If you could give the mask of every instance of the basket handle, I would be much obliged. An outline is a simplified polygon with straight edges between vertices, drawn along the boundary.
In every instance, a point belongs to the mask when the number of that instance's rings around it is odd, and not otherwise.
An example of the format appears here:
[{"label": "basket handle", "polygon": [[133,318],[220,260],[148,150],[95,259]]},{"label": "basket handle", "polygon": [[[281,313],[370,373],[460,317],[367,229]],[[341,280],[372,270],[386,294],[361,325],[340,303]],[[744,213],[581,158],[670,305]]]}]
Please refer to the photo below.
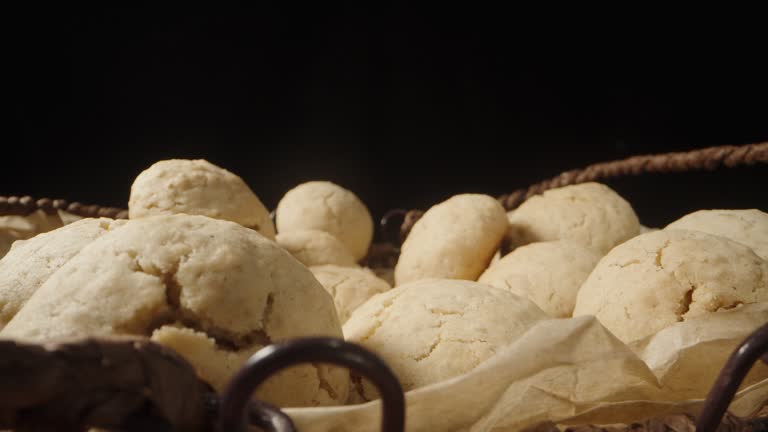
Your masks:
[{"label": "basket handle", "polygon": [[38,210],[42,210],[47,214],[53,214],[60,210],[75,215],[87,218],[101,217],[105,217],[117,219],[128,219],[128,211],[124,209],[112,207],[105,207],[97,205],[86,205],[79,202],[71,202],[61,199],[57,199],[53,200],[48,198],[35,199],[30,196],[0,196],[0,216],[5,215],[13,215],[26,216]]},{"label": "basket handle", "polygon": [[[499,196],[498,200],[507,211],[513,210],[529,198],[550,189],[587,182],[652,173],[668,173],[702,171],[711,171],[721,167],[734,167],[768,163],[768,142],[736,146],[730,145],[712,147],[688,151],[636,156],[620,160],[593,164],[581,169],[568,170],[557,176],[514,191],[510,193]],[[413,226],[425,212],[418,210],[408,210],[396,209],[387,213],[380,223],[383,234],[394,243],[401,243],[408,235]],[[399,240],[392,237],[392,218],[402,222],[399,228]]]},{"label": "basket handle", "polygon": [[[403,390],[391,369],[375,355],[358,345],[333,338],[303,338],[274,344],[261,349],[252,356],[229,383],[222,396],[221,407],[218,420],[218,432],[246,432],[248,427],[247,404],[256,388],[270,376],[282,369],[302,363],[330,363],[347,367],[371,380],[377,387],[382,397],[382,410],[381,431],[386,432],[403,432],[405,427],[405,404]],[[282,424],[272,430],[276,432],[296,432],[295,426],[291,422]]]}]

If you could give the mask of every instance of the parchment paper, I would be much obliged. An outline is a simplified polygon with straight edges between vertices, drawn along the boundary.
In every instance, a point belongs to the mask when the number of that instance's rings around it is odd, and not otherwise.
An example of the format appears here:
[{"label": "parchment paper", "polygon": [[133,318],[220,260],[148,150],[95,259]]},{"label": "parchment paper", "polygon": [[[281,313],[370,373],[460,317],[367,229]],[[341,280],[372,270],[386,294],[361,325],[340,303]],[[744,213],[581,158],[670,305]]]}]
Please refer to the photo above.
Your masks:
[{"label": "parchment paper", "polygon": [[[768,304],[757,304],[676,324],[630,347],[618,340],[593,317],[540,321],[514,343],[469,373],[453,379],[407,393],[407,431],[514,431],[548,420],[567,425],[588,423],[601,424],[628,423],[654,416],[676,412],[695,413],[728,356],[745,337],[768,320]],[[302,432],[341,431],[379,431],[380,403],[375,401],[361,405],[327,408],[299,408],[286,410]],[[758,411],[768,398],[768,367],[761,364],[753,369],[730,408],[735,415],[750,415]]]}]

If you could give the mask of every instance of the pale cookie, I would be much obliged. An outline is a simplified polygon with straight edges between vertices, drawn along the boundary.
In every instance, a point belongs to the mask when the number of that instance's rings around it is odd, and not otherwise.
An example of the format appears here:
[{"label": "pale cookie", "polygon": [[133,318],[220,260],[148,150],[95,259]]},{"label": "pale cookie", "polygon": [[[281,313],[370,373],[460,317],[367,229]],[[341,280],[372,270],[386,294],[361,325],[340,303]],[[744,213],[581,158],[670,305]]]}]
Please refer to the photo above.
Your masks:
[{"label": "pale cookie", "polygon": [[240,177],[205,160],[172,159],[157,162],[137,176],[132,186],[129,201],[129,218],[134,219],[158,215],[182,214],[201,215],[231,221],[252,229],[271,239],[275,239],[275,230],[268,211],[259,199]]},{"label": "pale cookie", "polygon": [[768,213],[755,209],[746,210],[701,210],[689,214],[668,225],[665,229],[681,229],[699,231],[728,238],[748,246],[758,255],[764,259],[768,260]]},{"label": "pale cookie", "polygon": [[290,253],[307,267],[320,265],[331,264],[343,266],[357,266],[356,261],[344,244],[328,232],[316,230],[306,230],[302,231],[295,231],[281,232],[276,235],[276,242],[284,249]]},{"label": "pale cookie", "polygon": [[670,325],[690,318],[737,307],[741,305],[768,301],[768,263],[746,246],[726,238],[695,231],[673,230],[662,230],[638,236],[616,247],[601,260],[579,290],[573,316],[595,315],[601,323],[622,340],[628,343],[649,336]]},{"label": "pale cookie", "polygon": [[[455,280],[426,279],[400,286],[373,297],[356,310],[344,326],[346,340],[360,344],[378,354],[394,371],[405,391],[411,390],[458,376],[470,371],[492,356],[500,349],[511,344],[537,321],[549,318],[531,301],[510,292],[475,282]],[[356,383],[356,390],[365,401],[377,398],[377,391],[365,380]]]},{"label": "pale cookie", "polygon": [[279,203],[276,210],[276,223],[278,232],[285,232],[307,230],[319,230],[328,232],[341,241],[356,260],[362,259],[367,253],[373,237],[373,220],[367,208],[355,194],[333,183],[324,181],[314,181],[301,184],[286,193]]},{"label": "pale cookie", "polygon": [[530,243],[563,239],[579,243],[604,254],[617,245],[639,234],[640,230],[639,220],[629,203],[607,186],[597,183],[584,183],[546,191],[541,195],[534,196],[527,200],[518,208],[509,214],[510,225],[509,238],[514,247]]},{"label": "pale cookie", "polygon": [[395,268],[395,281],[397,285],[425,278],[436,278],[476,280],[487,267],[503,239],[508,227],[505,211],[495,198],[486,195],[472,194],[462,194],[454,196],[447,200],[430,208],[415,224],[402,246],[401,253]]},{"label": "pale cookie", "polygon": [[[273,242],[254,231],[234,223],[201,216],[173,215],[137,219],[89,244],[51,276],[28,301],[26,305],[2,331],[0,336],[36,341],[67,337],[110,335],[146,335],[175,349],[195,366],[202,377],[220,391],[238,363],[255,350],[270,343],[305,336],[343,337],[332,299],[307,269]],[[259,389],[255,396],[282,406],[310,406],[345,403],[348,392],[349,374],[343,367],[303,365],[270,379],[271,383]]]},{"label": "pale cookie", "polygon": [[56,271],[74,256],[85,246],[102,235],[123,225],[125,221],[101,218],[99,219],[84,219],[54,230],[36,236],[28,240],[16,242],[11,250],[0,262],[0,331],[10,321],[39,287]]},{"label": "pale cookie", "polygon": [[524,296],[531,300],[551,317],[560,318],[571,317],[579,288],[594,268],[602,256],[596,252],[577,243],[566,241],[554,241],[533,243],[516,249],[488,268],[477,281],[503,289],[507,289],[516,294]]},{"label": "pale cookie", "polygon": [[387,291],[392,287],[388,283],[378,277],[370,270],[362,268],[343,267],[335,265],[310,266],[310,270],[316,278],[331,295],[334,299],[335,306],[341,323],[345,323],[354,310],[374,295]]}]

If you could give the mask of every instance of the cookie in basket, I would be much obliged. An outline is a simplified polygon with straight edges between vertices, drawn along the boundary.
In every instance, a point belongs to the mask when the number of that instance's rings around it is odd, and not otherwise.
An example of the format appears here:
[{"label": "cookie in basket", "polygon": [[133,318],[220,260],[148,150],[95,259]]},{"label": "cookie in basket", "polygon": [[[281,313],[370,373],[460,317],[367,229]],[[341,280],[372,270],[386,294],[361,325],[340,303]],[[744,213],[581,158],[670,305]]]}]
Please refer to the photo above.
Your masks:
[{"label": "cookie in basket", "polygon": [[[271,342],[306,336],[343,337],[332,299],[307,269],[277,245],[256,232],[235,223],[201,216],[171,215],[136,219],[92,242],[50,276],[2,331],[0,337],[38,342],[70,337],[112,335],[143,335],[174,349],[194,365],[201,377],[220,390],[248,356]],[[256,397],[283,406],[310,406],[343,404],[347,398],[349,374],[345,369],[327,365],[300,365],[276,375],[257,391]]]},{"label": "cookie in basket", "polygon": [[517,248],[489,267],[477,281],[499,288],[506,289],[530,299],[549,315],[555,318],[571,317],[579,288],[602,257],[599,253],[574,242],[562,241],[536,242]]},{"label": "cookie in basket", "polygon": [[14,317],[32,295],[49,277],[87,245],[99,237],[124,225],[125,221],[101,218],[97,219],[83,219],[26,240],[15,242],[13,248],[0,261],[0,331]]},{"label": "cookie in basket", "polygon": [[689,318],[754,303],[768,302],[768,262],[756,255],[750,248],[726,238],[695,231],[665,229],[638,236],[614,248],[597,265],[578,292],[574,316],[595,315],[601,323],[623,341],[629,343],[653,334],[666,327]]},{"label": "cookie in basket", "polygon": [[134,219],[157,215],[182,214],[201,215],[235,222],[252,229],[271,239],[275,238],[275,229],[267,210],[260,200],[240,177],[205,160],[170,159],[157,162],[138,175],[132,184],[129,201],[129,218]]},{"label": "cookie in basket", "polygon": [[519,246],[534,242],[548,241],[561,239],[576,242],[604,254],[617,245],[639,234],[640,226],[638,218],[630,204],[609,187],[598,183],[584,183],[545,191],[542,195],[536,195],[527,200],[515,210],[509,213],[509,241],[514,246]]},{"label": "cookie in basket", "polygon": [[373,238],[373,220],[368,209],[354,193],[334,183],[325,181],[311,181],[299,185],[287,192],[277,205],[275,218],[277,229],[280,233],[293,231],[312,230],[326,231],[341,241],[356,260],[362,259],[367,253]]},{"label": "cookie in basket", "polygon": [[[343,327],[346,340],[360,344],[378,354],[394,371],[405,391],[411,390],[461,375],[475,368],[499,349],[512,343],[538,320],[549,319],[545,313],[529,300],[508,291],[471,281],[440,279],[425,279],[405,284],[373,297],[356,310]],[[353,379],[355,386],[353,400],[371,400],[378,397],[375,388],[366,381]]]},{"label": "cookie in basket", "polygon": [[669,224],[665,229],[678,229],[699,231],[728,238],[748,246],[758,255],[764,259],[768,260],[768,214],[757,209],[737,210],[702,210],[691,213]]},{"label": "cookie in basket", "polygon": [[313,274],[334,299],[335,305],[342,325],[346,322],[354,310],[370,298],[376,294],[388,291],[391,287],[388,283],[374,274],[371,270],[364,268],[345,267],[334,265],[323,265],[310,267]]},{"label": "cookie in basket", "polygon": [[300,231],[293,231],[281,232],[277,234],[276,240],[279,245],[290,253],[303,264],[308,267],[327,264],[345,266],[356,266],[357,264],[355,259],[342,242],[328,232],[317,230],[302,230]]},{"label": "cookie in basket", "polygon": [[395,281],[398,285],[426,278],[438,278],[476,280],[487,267],[497,250],[508,228],[506,213],[498,201],[491,196],[476,194],[462,194],[454,196],[443,202],[432,207],[416,222],[402,246],[401,253],[395,268]]}]

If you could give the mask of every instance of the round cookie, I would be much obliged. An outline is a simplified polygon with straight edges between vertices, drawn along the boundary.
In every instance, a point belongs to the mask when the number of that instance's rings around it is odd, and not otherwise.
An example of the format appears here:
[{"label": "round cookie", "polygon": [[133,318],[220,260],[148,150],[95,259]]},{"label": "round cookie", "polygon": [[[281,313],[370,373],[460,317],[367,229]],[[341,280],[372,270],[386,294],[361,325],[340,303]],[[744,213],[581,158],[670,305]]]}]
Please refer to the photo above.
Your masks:
[{"label": "round cookie", "polygon": [[416,222],[401,248],[401,253],[395,268],[395,281],[397,285],[425,278],[436,278],[476,280],[486,268],[499,247],[508,228],[506,213],[497,200],[490,196],[477,194],[460,194],[432,207]]},{"label": "round cookie", "polygon": [[[405,391],[411,390],[464,374],[495,354],[497,350],[512,343],[537,321],[549,318],[531,301],[510,292],[475,282],[456,280],[425,279],[400,286],[373,297],[356,310],[344,326],[346,340],[360,344],[378,354],[394,371]],[[355,388],[364,401],[375,399],[378,395],[373,387],[363,379]]]},{"label": "round cookie", "polygon": [[310,266],[310,270],[323,287],[329,292],[334,299],[335,306],[341,323],[345,323],[354,310],[370,298],[376,294],[388,291],[391,287],[388,283],[378,277],[370,270],[362,268],[345,267],[334,265]]},{"label": "round cookie", "polygon": [[354,193],[330,182],[324,181],[314,181],[301,184],[286,193],[278,204],[276,211],[276,220],[277,230],[282,233],[291,231],[312,230],[326,231],[341,241],[356,260],[362,259],[366,254],[373,238],[373,220],[367,208]]},{"label": "round cookie", "polygon": [[28,240],[18,242],[0,262],[0,331],[14,317],[32,295],[47,279],[85,246],[99,237],[125,224],[125,220],[115,220],[104,218],[97,219],[83,219],[66,226],[38,235]]},{"label": "round cookie", "polygon": [[638,236],[616,247],[601,260],[579,290],[573,316],[595,315],[601,323],[623,341],[628,343],[649,336],[674,323],[713,312],[731,309],[742,305],[768,301],[768,263],[746,246],[726,238],[695,231],[675,230],[661,230]]},{"label": "round cookie", "polygon": [[129,218],[134,219],[158,215],[181,214],[202,215],[214,218],[232,221],[255,230],[270,239],[275,239],[275,229],[267,210],[260,200],[240,177],[205,160],[172,159],[157,162],[137,176],[132,185],[129,200]]},{"label": "round cookie", "polygon": [[617,245],[639,234],[640,230],[639,220],[629,203],[607,186],[597,183],[585,183],[545,191],[542,195],[536,195],[527,200],[517,209],[509,213],[509,240],[516,247],[530,243],[562,239],[576,242],[604,254]]},{"label": "round cookie", "polygon": [[[169,215],[134,220],[90,243],[51,276],[32,296],[26,305],[2,331],[0,336],[35,341],[43,341],[64,337],[111,335],[145,335],[176,350],[193,364],[201,376],[220,391],[243,359],[268,343],[304,336],[342,337],[341,328],[332,299],[307,269],[276,244],[254,231],[234,223],[201,216]],[[256,392],[256,397],[283,406],[331,405],[344,403],[348,393],[349,374],[345,369],[326,365],[302,365],[271,378]]]},{"label": "round cookie", "polygon": [[768,213],[755,209],[745,210],[701,210],[689,214],[668,225],[665,229],[679,229],[699,231],[728,238],[750,247],[756,254],[764,259],[768,260]]},{"label": "round cookie", "polygon": [[331,264],[343,266],[356,266],[356,260],[347,249],[344,244],[328,232],[316,230],[305,230],[303,231],[295,231],[281,232],[276,235],[276,242],[284,249],[290,253],[307,267],[320,265]]},{"label": "round cookie", "polygon": [[502,289],[507,289],[532,301],[551,317],[558,318],[571,317],[576,300],[576,296],[581,285],[591,272],[602,256],[596,252],[577,243],[566,241],[535,242],[516,249],[488,268],[477,281]]}]

